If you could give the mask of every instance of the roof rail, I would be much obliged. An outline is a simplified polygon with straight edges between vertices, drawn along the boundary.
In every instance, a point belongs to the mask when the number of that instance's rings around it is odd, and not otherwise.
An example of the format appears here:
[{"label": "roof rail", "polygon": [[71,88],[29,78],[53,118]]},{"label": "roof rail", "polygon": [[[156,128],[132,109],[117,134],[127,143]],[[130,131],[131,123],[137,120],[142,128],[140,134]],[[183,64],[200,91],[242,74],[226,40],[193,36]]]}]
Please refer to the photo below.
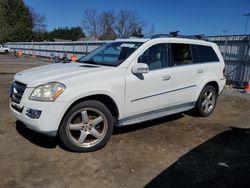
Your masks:
[{"label": "roof rail", "polygon": [[171,32],[168,34],[156,34],[151,36],[151,39],[159,38],[168,37],[177,37],[178,36],[178,32],[180,31],[173,31],[175,32]]},{"label": "roof rail", "polygon": [[160,38],[165,38],[172,37],[183,38],[194,39],[207,40],[204,38],[204,34],[200,35],[178,35],[179,31],[173,31],[175,32],[171,32],[168,34],[157,34],[152,36],[151,39]]}]

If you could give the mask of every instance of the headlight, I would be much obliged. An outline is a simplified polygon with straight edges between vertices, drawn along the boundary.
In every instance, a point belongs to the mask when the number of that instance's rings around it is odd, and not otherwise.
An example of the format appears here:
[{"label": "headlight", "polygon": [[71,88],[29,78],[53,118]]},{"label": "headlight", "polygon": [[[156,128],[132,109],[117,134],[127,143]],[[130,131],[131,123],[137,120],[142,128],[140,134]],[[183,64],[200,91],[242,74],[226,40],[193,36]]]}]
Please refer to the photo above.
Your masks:
[{"label": "headlight", "polygon": [[57,97],[61,95],[61,94],[66,88],[62,83],[56,82],[52,82],[42,85],[39,86],[34,89],[29,98],[30,100],[43,101],[50,102],[54,101]]}]

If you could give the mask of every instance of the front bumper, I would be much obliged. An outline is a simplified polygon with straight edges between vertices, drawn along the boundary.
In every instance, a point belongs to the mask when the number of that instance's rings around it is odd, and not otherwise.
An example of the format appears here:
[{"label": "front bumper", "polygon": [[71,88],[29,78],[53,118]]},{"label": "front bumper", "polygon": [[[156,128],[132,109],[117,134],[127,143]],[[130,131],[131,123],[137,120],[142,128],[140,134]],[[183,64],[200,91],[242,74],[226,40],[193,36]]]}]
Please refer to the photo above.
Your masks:
[{"label": "front bumper", "polygon": [[[50,136],[56,136],[61,120],[65,112],[66,111],[63,110],[67,108],[66,103],[62,102],[42,102],[29,100],[27,99],[20,105],[17,104],[11,101],[10,104],[10,109],[13,115],[14,115],[16,119],[22,122],[29,128],[37,132]],[[28,109],[33,109],[41,111],[41,116],[37,119],[33,119],[29,117],[28,117],[26,113]],[[21,110],[16,110],[18,109],[23,109]]]}]

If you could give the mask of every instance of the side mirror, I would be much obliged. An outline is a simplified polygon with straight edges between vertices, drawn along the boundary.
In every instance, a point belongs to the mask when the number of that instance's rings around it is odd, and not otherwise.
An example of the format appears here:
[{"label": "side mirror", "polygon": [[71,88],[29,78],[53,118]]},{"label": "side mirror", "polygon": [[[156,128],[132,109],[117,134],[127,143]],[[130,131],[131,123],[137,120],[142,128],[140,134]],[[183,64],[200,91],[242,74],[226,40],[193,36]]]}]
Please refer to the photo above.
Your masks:
[{"label": "side mirror", "polygon": [[149,72],[149,68],[147,64],[143,63],[136,63],[132,68],[132,73],[137,74],[141,74],[148,73]]}]

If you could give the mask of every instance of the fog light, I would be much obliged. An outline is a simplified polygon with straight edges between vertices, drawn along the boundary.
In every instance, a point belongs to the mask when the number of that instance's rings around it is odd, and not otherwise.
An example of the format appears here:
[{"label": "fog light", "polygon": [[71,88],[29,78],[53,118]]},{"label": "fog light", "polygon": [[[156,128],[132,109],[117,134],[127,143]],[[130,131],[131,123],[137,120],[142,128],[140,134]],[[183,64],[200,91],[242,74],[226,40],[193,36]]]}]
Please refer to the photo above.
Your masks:
[{"label": "fog light", "polygon": [[40,115],[41,115],[42,111],[33,109],[27,109],[26,111],[26,115],[32,119],[39,119]]}]

